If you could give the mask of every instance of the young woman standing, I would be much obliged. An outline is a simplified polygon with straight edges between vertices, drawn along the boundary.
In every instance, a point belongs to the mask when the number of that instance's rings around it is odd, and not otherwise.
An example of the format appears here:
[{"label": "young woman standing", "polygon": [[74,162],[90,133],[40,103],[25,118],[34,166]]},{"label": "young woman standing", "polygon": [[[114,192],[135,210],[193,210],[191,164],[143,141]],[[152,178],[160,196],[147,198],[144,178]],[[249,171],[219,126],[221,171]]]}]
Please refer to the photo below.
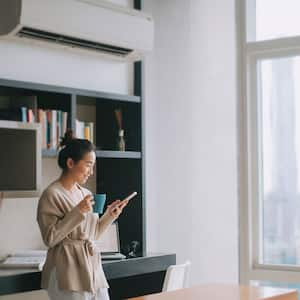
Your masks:
[{"label": "young woman standing", "polygon": [[44,242],[48,246],[47,258],[42,273],[42,288],[46,289],[51,300],[67,300],[71,299],[98,300],[109,300],[108,285],[102,267],[100,253],[94,251],[92,240],[101,239],[101,235],[113,221],[117,219],[128,202],[117,200],[108,206],[101,218],[92,212],[93,198],[91,192],[80,185],[85,183],[92,174],[96,159],[93,145],[88,140],[72,138],[72,133],[68,132],[62,142],[63,147],[60,151],[58,157],[58,164],[62,171],[61,176],[46,188],[39,201],[37,213],[37,219]]}]

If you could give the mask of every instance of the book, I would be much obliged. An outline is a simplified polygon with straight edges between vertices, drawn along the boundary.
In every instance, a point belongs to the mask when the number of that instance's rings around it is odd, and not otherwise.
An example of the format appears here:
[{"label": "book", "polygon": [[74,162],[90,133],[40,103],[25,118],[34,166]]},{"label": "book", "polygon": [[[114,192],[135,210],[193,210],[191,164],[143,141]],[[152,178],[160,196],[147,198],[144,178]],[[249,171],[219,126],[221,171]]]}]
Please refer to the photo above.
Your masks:
[{"label": "book", "polygon": [[34,123],[35,121],[35,117],[32,109],[28,109],[27,112],[27,122],[30,123]]},{"label": "book", "polygon": [[84,137],[84,122],[80,121],[76,119],[75,122],[75,134],[76,138],[83,139]]},{"label": "book", "polygon": [[89,140],[93,143],[95,143],[94,136],[94,123],[92,122],[88,122],[86,123],[88,127],[89,125],[89,130],[90,136]]},{"label": "book", "polygon": [[57,147],[57,111],[55,110],[51,110],[51,115],[50,132],[50,149],[56,149]]},{"label": "book", "polygon": [[46,149],[47,147],[47,120],[46,111],[42,110],[43,109],[38,109],[37,113],[38,117],[37,121],[41,124],[42,140],[42,149]]},{"label": "book", "polygon": [[56,123],[57,128],[56,145],[57,149],[60,145],[60,141],[63,136],[62,133],[62,111],[58,110],[57,111],[57,123],[56,121],[57,125]]},{"label": "book", "polygon": [[90,140],[91,136],[90,135],[90,127],[88,123],[84,123],[84,139]]},{"label": "book", "polygon": [[67,125],[68,113],[66,112],[62,112],[62,135],[63,137],[66,132],[67,130]]},{"label": "book", "polygon": [[46,110],[46,138],[47,149],[50,149],[51,148],[50,137],[51,119],[51,115],[52,117],[51,110]]},{"label": "book", "polygon": [[22,122],[27,122],[27,109],[28,108],[24,107],[19,108],[21,109],[21,118]]}]

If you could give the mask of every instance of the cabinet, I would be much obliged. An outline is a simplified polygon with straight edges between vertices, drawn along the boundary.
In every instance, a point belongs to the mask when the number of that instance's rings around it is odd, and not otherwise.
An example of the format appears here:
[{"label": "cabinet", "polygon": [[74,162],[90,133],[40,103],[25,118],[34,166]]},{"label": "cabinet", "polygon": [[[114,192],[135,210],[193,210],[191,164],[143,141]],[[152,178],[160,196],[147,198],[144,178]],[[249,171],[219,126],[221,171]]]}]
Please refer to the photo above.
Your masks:
[{"label": "cabinet", "polygon": [[[144,257],[118,261],[103,261],[103,267],[105,274],[110,286],[110,299],[114,300],[125,299],[136,296],[160,292],[162,288],[165,274],[166,271],[169,266],[176,264],[176,254],[157,254],[152,253]],[[35,270],[13,269],[8,270],[0,270],[0,296],[9,294],[26,292],[40,289],[41,273]]]},{"label": "cabinet", "polygon": [[[119,219],[120,243],[122,252],[128,255],[134,244],[137,256],[142,256],[145,252],[144,215],[143,176],[142,123],[142,108],[141,97],[125,95],[55,86],[0,79],[0,118],[8,120],[20,120],[21,107],[26,107],[36,113],[38,109],[45,110],[57,110],[67,112],[67,127],[75,131],[76,119],[94,123],[94,141],[96,148],[96,168],[95,179],[96,193],[107,193],[107,204],[118,198],[122,199],[134,190],[139,194],[130,203]],[[122,111],[123,128],[125,133],[126,151],[117,151],[116,142],[118,135],[118,126],[115,115],[117,108]],[[57,149],[43,149],[42,157],[56,157]]]}]

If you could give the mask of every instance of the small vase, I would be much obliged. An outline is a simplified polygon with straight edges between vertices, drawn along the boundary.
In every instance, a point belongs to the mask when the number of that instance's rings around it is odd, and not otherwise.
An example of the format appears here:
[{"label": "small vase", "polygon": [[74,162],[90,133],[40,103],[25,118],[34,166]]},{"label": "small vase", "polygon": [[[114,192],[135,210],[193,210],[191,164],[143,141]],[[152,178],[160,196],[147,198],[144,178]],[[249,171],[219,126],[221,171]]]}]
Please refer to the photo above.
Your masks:
[{"label": "small vase", "polygon": [[120,151],[125,151],[125,146],[124,131],[123,129],[120,129],[118,133],[117,145],[117,149]]}]

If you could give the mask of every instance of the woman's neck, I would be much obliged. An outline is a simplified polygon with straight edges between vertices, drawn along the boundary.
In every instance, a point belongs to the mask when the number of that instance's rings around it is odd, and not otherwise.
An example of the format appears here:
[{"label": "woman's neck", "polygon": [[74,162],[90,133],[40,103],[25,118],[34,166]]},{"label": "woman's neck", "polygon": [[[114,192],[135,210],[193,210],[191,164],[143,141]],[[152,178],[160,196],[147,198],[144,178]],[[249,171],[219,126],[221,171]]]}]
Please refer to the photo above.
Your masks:
[{"label": "woman's neck", "polygon": [[77,182],[75,181],[74,180],[71,176],[67,176],[69,175],[65,173],[62,173],[62,174],[59,179],[58,179],[61,184],[65,189],[69,191],[73,191],[76,187]]}]

